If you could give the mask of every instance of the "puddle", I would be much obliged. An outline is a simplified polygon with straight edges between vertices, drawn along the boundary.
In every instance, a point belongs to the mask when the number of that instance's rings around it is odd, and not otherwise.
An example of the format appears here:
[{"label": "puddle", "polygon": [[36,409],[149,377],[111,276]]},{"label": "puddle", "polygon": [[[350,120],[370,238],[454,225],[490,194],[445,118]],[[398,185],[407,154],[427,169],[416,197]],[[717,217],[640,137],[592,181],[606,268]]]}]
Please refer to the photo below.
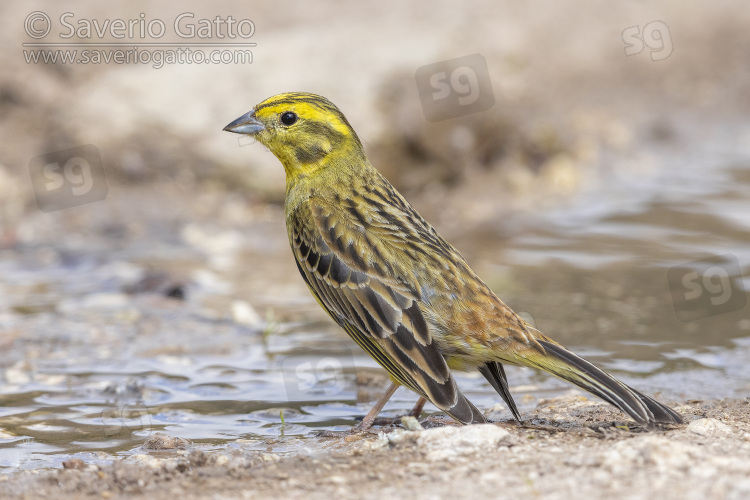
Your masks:
[{"label": "puddle", "polygon": [[[0,470],[57,467],[72,454],[95,463],[134,453],[151,433],[162,431],[208,449],[238,447],[288,453],[319,445],[309,436],[317,429],[346,428],[362,417],[387,381],[381,369],[337,330],[309,295],[291,262],[279,208],[267,210],[247,224],[223,229],[206,220],[188,223],[175,235],[159,224],[117,247],[96,232],[33,247],[4,250],[0,256],[0,295],[5,303],[0,307]],[[525,312],[543,332],[607,368],[630,384],[666,399],[741,397],[750,391],[750,306],[723,312],[710,307],[696,320],[680,321],[668,270],[713,255],[731,255],[739,268],[733,272],[728,261],[717,261],[727,278],[750,289],[750,161],[673,158],[672,152],[655,153],[656,163],[664,167],[646,177],[612,179],[551,213],[539,214],[537,222],[510,238],[481,233],[465,244],[474,267],[515,310]],[[571,386],[531,369],[508,368],[511,387],[521,410],[532,408],[539,399],[569,390]],[[478,373],[458,377],[465,394],[480,408],[492,408],[502,401]],[[126,294],[122,291],[151,269],[164,271],[168,283],[153,293]],[[411,408],[416,396],[401,388],[385,409],[394,416]],[[709,298],[729,281],[697,281]],[[164,288],[185,290],[185,300],[164,296]],[[499,416],[510,417],[501,407]]]}]

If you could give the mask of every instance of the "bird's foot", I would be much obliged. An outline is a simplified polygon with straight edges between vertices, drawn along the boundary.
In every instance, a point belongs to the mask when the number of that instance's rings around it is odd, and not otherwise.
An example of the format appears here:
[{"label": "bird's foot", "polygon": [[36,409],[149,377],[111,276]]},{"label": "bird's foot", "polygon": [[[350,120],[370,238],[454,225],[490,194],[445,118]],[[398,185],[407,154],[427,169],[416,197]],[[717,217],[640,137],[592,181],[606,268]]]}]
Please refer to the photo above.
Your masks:
[{"label": "bird's foot", "polygon": [[397,419],[378,418],[367,427],[362,427],[362,419],[360,416],[360,423],[353,427],[343,430],[320,430],[312,431],[311,434],[316,437],[335,438],[339,438],[347,440],[354,440],[378,434],[382,432],[387,433],[396,429],[396,427],[391,425],[387,420],[395,420]]},{"label": "bird's foot", "polygon": [[311,434],[316,437],[345,439],[346,440],[355,439],[358,437],[364,437],[371,434],[376,434],[377,432],[373,430],[361,430],[356,426],[346,430],[320,430],[312,431]]},{"label": "bird's foot", "polygon": [[[372,421],[372,426],[385,427],[394,427],[402,424],[402,418],[407,417],[413,417],[413,415],[409,414],[393,417],[377,417]],[[384,428],[383,431],[387,431]],[[387,430],[392,430],[391,428]]]}]

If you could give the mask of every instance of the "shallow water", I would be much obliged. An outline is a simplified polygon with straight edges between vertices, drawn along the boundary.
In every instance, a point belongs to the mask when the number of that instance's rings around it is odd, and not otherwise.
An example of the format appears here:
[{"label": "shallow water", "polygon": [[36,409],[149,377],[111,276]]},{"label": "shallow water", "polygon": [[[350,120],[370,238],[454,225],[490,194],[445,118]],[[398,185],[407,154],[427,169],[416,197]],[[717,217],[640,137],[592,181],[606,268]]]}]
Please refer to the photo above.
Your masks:
[{"label": "shallow water", "polygon": [[[137,452],[143,441],[156,430],[188,439],[205,448],[240,447],[286,453],[322,445],[309,436],[316,429],[345,428],[364,414],[387,382],[381,369],[337,330],[307,293],[291,262],[279,209],[273,209],[241,231],[203,232],[200,225],[184,227],[176,238],[157,224],[149,247],[136,240],[117,245],[89,234],[61,242],[5,250],[0,256],[0,294],[7,299],[0,310],[0,366],[0,469],[56,467],[72,453],[94,463]],[[464,232],[466,255],[497,293],[546,333],[608,369],[623,380],[665,400],[746,397],[750,392],[750,313],[744,290],[750,288],[750,153],[715,140],[715,148],[732,153],[651,151],[653,170],[631,177],[613,171],[555,210],[538,214],[512,237],[502,236],[502,227],[479,234]],[[542,398],[560,394],[572,386],[532,370],[509,368],[510,385],[522,412]],[[185,277],[186,301],[168,298],[159,293],[125,294],[122,290],[150,268]],[[479,408],[490,409],[502,401],[478,373],[459,376],[460,387]],[[417,398],[401,388],[385,409],[393,416],[408,410]],[[704,294],[689,304],[682,299],[690,291]],[[498,405],[493,416],[509,419],[508,410]],[[696,288],[680,288],[690,272]],[[693,262],[720,255],[705,266]]]}]

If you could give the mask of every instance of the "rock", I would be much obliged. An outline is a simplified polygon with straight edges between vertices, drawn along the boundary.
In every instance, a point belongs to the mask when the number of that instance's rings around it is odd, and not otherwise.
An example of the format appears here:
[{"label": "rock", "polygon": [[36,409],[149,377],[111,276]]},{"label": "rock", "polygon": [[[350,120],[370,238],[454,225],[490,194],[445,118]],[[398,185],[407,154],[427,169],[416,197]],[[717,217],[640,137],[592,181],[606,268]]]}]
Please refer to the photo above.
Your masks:
[{"label": "rock", "polygon": [[415,417],[411,416],[405,416],[401,418],[401,423],[404,428],[408,431],[420,431],[424,430],[424,428]]},{"label": "rock", "polygon": [[162,271],[148,271],[136,281],[123,287],[124,292],[131,295],[142,294],[156,294],[171,298],[182,300],[185,298],[185,284],[181,281],[171,276],[168,272]]},{"label": "rock", "polygon": [[171,449],[179,448],[183,449],[193,443],[188,439],[178,438],[169,436],[163,433],[155,433],[146,440],[143,445],[144,449],[156,450]]},{"label": "rock", "polygon": [[263,320],[250,303],[243,300],[234,300],[231,305],[232,315],[235,322],[252,327],[260,327],[264,324]]},{"label": "rock", "polygon": [[82,459],[78,458],[70,458],[62,462],[62,464],[64,469],[70,469],[81,470],[85,468],[85,463]]},{"label": "rock", "polygon": [[701,450],[697,445],[678,442],[662,436],[646,436],[642,438],[619,441],[603,454],[601,464],[607,470],[614,472],[625,470],[648,468],[666,472],[668,471],[689,470],[700,455]]},{"label": "rock", "polygon": [[200,467],[204,466],[208,464],[210,455],[202,450],[191,450],[187,456],[187,458],[190,464],[195,467]]},{"label": "rock", "polygon": [[156,470],[160,469],[162,464],[163,460],[149,455],[141,454],[135,454],[130,457],[130,461],[131,460],[136,463],[144,466],[151,469]]},{"label": "rock", "polygon": [[420,432],[398,432],[390,433],[387,437],[392,446],[401,446],[412,442],[428,461],[450,460],[466,456],[489,452],[501,446],[510,446],[514,442],[508,431],[492,424],[479,424],[459,427],[449,426],[424,430]]},{"label": "rock", "polygon": [[387,449],[392,445],[392,438],[397,434],[405,434],[408,432],[399,429],[387,434],[381,431],[375,440],[363,440],[358,442],[353,445],[353,449],[357,453],[365,453],[371,451],[377,451]]},{"label": "rock", "polygon": [[727,437],[733,435],[733,429],[729,426],[718,420],[713,418],[704,418],[692,421],[687,425],[687,430],[699,435],[707,437]]}]

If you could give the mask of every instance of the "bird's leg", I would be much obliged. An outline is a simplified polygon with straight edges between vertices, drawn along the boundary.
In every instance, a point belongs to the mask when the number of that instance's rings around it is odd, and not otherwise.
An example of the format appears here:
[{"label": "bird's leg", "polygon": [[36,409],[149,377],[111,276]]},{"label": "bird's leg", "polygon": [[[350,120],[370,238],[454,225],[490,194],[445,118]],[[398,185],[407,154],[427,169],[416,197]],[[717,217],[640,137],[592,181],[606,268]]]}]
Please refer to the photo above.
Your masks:
[{"label": "bird's leg", "polygon": [[408,414],[408,416],[413,416],[411,417],[419,418],[423,409],[423,408],[427,401],[425,397],[420,397],[417,402],[413,408]]},{"label": "bird's leg", "polygon": [[369,429],[372,425],[376,417],[400,385],[400,384],[393,382],[392,383],[383,395],[378,400],[369,412],[357,426],[357,430],[364,431]]},{"label": "bird's leg", "polygon": [[[409,416],[417,418],[421,415],[422,410],[427,401],[425,397],[420,397],[411,411],[402,416]],[[393,418],[387,417],[378,417],[374,419],[373,424],[382,425],[391,425],[401,420],[401,416]]]}]

